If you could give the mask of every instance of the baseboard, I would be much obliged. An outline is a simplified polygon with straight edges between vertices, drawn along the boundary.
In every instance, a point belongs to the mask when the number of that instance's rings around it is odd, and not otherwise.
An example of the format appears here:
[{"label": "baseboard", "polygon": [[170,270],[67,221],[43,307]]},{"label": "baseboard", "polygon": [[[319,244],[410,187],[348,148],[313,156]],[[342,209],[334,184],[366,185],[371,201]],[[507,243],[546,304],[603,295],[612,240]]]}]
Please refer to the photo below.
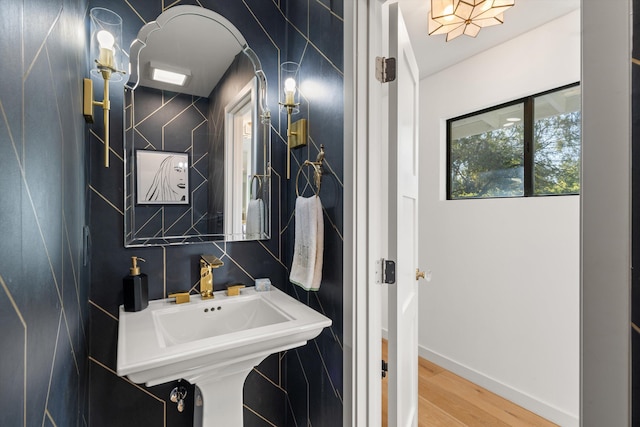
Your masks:
[{"label": "baseboard", "polygon": [[[552,422],[564,427],[579,427],[579,421],[577,417],[533,397],[487,376],[424,347],[419,346],[419,356],[442,367],[508,400]],[[388,331],[383,331],[383,337],[388,336]]]}]

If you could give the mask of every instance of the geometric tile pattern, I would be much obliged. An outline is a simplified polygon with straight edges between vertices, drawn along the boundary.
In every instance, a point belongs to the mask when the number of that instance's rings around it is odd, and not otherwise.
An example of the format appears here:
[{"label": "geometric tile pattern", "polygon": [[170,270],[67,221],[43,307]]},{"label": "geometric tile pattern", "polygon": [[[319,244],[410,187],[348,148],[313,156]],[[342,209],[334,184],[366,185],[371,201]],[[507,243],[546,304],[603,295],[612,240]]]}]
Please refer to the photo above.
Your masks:
[{"label": "geometric tile pattern", "polygon": [[[121,129],[128,126],[120,106],[124,105],[123,83],[112,83],[110,169],[102,168],[102,130],[99,116],[88,138],[89,189],[88,200],[91,233],[90,358],[90,426],[190,426],[192,401],[187,399],[185,413],[179,414],[168,398],[173,383],[148,388],[116,376],[117,308],[122,302],[122,278],[128,271],[128,260],[133,254],[146,259],[143,270],[149,277],[149,299],[161,298],[174,291],[194,288],[199,280],[198,261],[200,254],[210,253],[224,260],[225,265],[215,271],[215,289],[221,289],[229,282],[252,284],[255,278],[269,277],[275,285],[332,319],[333,325],[303,347],[269,357],[250,373],[244,387],[244,425],[249,426],[336,426],[342,424],[343,368],[342,270],[343,242],[343,9],[341,0],[186,0],[169,2],[165,0],[90,0],[88,7],[107,7],[123,17],[123,39],[127,46],[141,27],[170,6],[189,4],[208,8],[222,14],[236,26],[259,57],[268,82],[268,106],[271,111],[272,171],[271,226],[269,240],[238,242],[216,242],[179,246],[124,248],[123,158]],[[278,107],[279,64],[287,59],[301,63],[300,112],[294,119],[307,118],[309,125],[309,146],[293,150],[291,177],[295,177],[302,163],[308,159],[314,160],[322,144],[325,148],[325,171],[320,195],[323,205],[325,236],[323,281],[319,292],[307,292],[288,283],[288,271],[293,255],[294,230],[295,180],[285,180],[286,116]],[[306,196],[312,191],[308,170],[303,170],[300,189]],[[101,82],[94,79],[95,93],[101,93]],[[191,387],[187,396],[194,396]]]},{"label": "geometric tile pattern", "polygon": [[86,0],[30,1],[0,0],[0,53],[0,172],[0,305],[0,323],[4,331],[0,348],[0,426],[87,426],[88,420],[89,269],[85,264],[83,226],[86,222],[86,188],[85,151],[86,129],[79,100],[82,96],[82,78],[86,73],[86,38],[77,36],[85,29]]},{"label": "geometric tile pattern", "polygon": [[[131,205],[126,213],[130,225],[127,229],[127,240],[143,238],[139,242],[148,243],[150,239],[160,243],[165,242],[164,236],[198,235],[207,233],[207,207],[209,166],[207,130],[208,126],[207,113],[209,105],[208,99],[149,88],[139,87],[133,92],[127,91],[125,95],[125,116],[128,120],[133,117],[133,124],[127,123],[125,130],[130,148],[129,154],[130,166],[135,160],[135,150],[159,150],[171,152],[187,153],[189,160],[189,203],[185,205],[136,205],[136,201],[130,201]],[[135,191],[135,177],[128,175],[129,192]],[[135,95],[135,111],[132,103]]]},{"label": "geometric tile pattern", "polygon": [[[295,176],[304,160],[315,159],[321,144],[325,149],[325,173],[319,195],[323,205],[325,228],[323,281],[319,292],[307,292],[286,281],[289,293],[332,319],[333,324],[307,345],[289,352],[286,359],[287,389],[292,409],[287,425],[329,426],[342,424],[343,392],[343,297],[343,236],[343,75],[343,13],[341,1],[324,0],[320,1],[291,1],[287,3],[288,43],[285,59],[300,63],[301,97],[301,113],[309,121],[309,146],[295,151],[291,175]],[[290,265],[293,256],[295,189],[291,182],[287,188],[286,221],[286,245],[285,265]],[[313,188],[309,183],[303,195],[310,195]]]}]

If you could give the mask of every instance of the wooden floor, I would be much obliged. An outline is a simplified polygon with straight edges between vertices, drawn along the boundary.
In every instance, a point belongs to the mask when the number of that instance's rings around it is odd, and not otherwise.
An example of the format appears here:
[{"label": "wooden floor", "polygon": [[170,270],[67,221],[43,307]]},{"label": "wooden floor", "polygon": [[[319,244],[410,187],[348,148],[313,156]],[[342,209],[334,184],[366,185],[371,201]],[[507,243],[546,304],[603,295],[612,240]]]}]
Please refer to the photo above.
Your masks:
[{"label": "wooden floor", "polygon": [[[419,362],[419,426],[423,427],[440,426],[452,427],[459,426],[528,426],[543,427],[556,425],[519,406],[496,395],[420,357]],[[382,385],[382,426],[387,427],[387,379],[385,378]],[[383,359],[387,360],[387,341],[383,340],[382,351]]]}]

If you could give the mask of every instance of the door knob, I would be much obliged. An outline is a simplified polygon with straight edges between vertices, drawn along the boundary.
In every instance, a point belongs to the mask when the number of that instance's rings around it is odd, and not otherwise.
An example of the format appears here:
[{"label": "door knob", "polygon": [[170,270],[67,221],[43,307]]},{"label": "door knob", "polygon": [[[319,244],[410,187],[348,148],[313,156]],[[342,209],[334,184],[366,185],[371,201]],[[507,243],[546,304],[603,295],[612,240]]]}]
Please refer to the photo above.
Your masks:
[{"label": "door knob", "polygon": [[425,273],[424,271],[420,271],[417,267],[416,270],[416,280],[419,280],[420,278],[425,279]]}]

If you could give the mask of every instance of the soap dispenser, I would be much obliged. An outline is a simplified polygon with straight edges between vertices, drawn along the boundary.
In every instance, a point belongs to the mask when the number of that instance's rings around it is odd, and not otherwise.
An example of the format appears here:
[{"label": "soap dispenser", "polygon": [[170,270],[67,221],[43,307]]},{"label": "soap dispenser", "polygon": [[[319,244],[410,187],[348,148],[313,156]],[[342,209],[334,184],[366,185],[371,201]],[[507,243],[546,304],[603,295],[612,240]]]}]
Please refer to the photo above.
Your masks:
[{"label": "soap dispenser", "polygon": [[140,268],[137,264],[138,261],[146,261],[143,259],[132,255],[131,260],[130,274],[129,274],[123,278],[123,285],[124,307],[125,311],[131,312],[140,311],[148,306],[148,278],[146,274],[140,272]]}]

